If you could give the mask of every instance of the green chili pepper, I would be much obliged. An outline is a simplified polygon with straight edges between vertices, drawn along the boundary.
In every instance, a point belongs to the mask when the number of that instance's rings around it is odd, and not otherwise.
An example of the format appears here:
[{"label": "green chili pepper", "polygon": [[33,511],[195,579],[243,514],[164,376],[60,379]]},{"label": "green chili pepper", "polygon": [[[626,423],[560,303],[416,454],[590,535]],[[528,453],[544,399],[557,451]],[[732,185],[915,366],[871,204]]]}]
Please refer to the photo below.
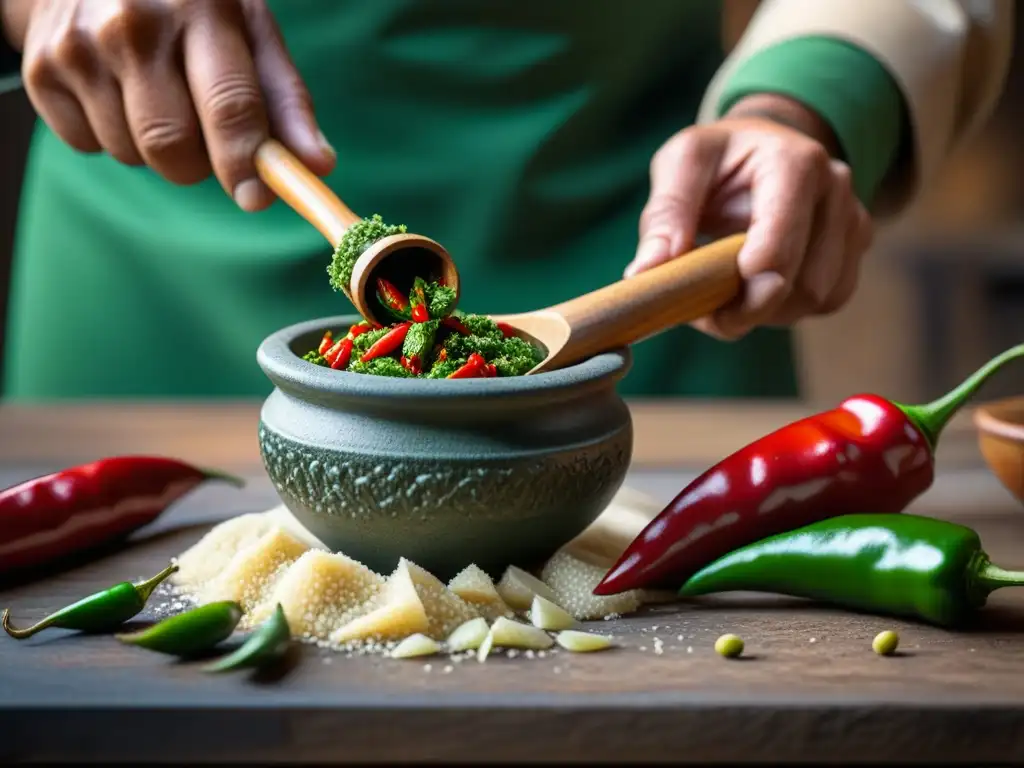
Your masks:
[{"label": "green chili pepper", "polygon": [[52,614],[31,627],[20,629],[12,627],[9,622],[9,609],[3,610],[2,625],[7,634],[17,639],[25,639],[48,627],[68,629],[91,633],[107,632],[115,629],[141,612],[157,586],[179,568],[173,563],[158,574],[137,584],[122,582],[108,589],[82,599]]},{"label": "green chili pepper", "polygon": [[162,653],[180,656],[191,656],[210,649],[231,635],[243,615],[242,607],[235,601],[220,601],[206,604],[181,614],[175,615],[138,632],[116,635],[120,641]]},{"label": "green chili pepper", "polygon": [[276,662],[284,656],[290,647],[291,631],[282,607],[279,603],[272,616],[265,622],[236,650],[206,667],[205,672],[223,672],[248,667],[260,667]]},{"label": "green chili pepper", "polygon": [[982,548],[977,532],[952,522],[905,514],[858,514],[831,518],[739,548],[717,560],[691,577],[679,591],[683,597],[730,591],[759,591],[814,599],[865,612],[913,618],[941,626],[955,626],[985,604],[990,593],[1000,587],[1024,585],[1024,572],[1008,572],[993,565]]}]

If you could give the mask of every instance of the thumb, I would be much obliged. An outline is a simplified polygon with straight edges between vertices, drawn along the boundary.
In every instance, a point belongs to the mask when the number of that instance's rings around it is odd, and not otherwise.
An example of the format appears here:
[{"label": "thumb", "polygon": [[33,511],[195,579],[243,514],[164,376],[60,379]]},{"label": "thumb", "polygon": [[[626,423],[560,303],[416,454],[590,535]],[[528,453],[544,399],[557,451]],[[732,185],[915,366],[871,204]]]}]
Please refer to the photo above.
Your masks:
[{"label": "thumb", "polygon": [[263,91],[272,134],[291,150],[314,173],[323,177],[334,169],[336,153],[320,130],[316,119],[310,94],[288,51],[276,22],[265,3],[259,0],[245,3],[247,23],[254,61]]},{"label": "thumb", "polygon": [[635,257],[625,271],[625,276],[629,277],[665,262],[691,249],[695,243],[703,209],[716,176],[720,160],[725,148],[725,142],[716,134],[700,129],[679,134],[664,145],[651,162],[651,193],[640,218],[640,238]]}]

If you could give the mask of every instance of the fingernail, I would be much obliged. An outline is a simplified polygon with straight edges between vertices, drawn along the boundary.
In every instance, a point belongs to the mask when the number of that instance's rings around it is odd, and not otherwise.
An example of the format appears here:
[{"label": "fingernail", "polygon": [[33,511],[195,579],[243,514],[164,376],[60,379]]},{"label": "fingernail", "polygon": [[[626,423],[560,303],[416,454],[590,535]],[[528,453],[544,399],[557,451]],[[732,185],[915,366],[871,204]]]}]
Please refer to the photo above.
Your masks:
[{"label": "fingernail", "polygon": [[317,137],[321,148],[324,152],[332,157],[336,157],[336,151],[325,136],[322,131],[318,131]]},{"label": "fingernail", "polygon": [[745,294],[744,307],[745,311],[751,315],[756,316],[773,307],[787,292],[787,281],[781,274],[774,272],[764,272],[756,275],[747,282]]},{"label": "fingernail", "polygon": [[668,244],[664,238],[660,237],[649,237],[640,243],[632,264],[635,272],[658,264],[668,259],[670,255],[669,253]]},{"label": "fingernail", "polygon": [[239,183],[235,188],[233,192],[233,197],[237,205],[244,210],[248,212],[252,212],[260,209],[265,202],[269,193],[267,189],[259,179],[248,179]]}]

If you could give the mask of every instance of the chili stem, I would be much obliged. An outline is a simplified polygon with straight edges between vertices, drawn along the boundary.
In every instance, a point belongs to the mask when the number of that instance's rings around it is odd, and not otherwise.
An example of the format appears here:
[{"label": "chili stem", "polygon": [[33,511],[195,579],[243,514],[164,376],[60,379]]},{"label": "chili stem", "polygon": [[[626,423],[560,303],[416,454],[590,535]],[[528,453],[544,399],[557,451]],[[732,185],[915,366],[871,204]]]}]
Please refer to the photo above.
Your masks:
[{"label": "chili stem", "polygon": [[147,602],[158,585],[172,574],[178,571],[179,567],[177,563],[171,563],[159,573],[150,578],[136,584],[134,586],[143,604]]},{"label": "chili stem", "polygon": [[977,370],[951,391],[930,403],[918,405],[907,405],[895,403],[922,432],[934,450],[941,433],[951,419],[971,396],[983,385],[988,378],[1008,362],[1024,357],[1024,343],[1007,350],[992,359]]},{"label": "chili stem", "polygon": [[1012,571],[1003,569],[987,561],[974,575],[974,579],[977,584],[990,592],[1000,588],[1011,586],[1024,586],[1024,571]]}]

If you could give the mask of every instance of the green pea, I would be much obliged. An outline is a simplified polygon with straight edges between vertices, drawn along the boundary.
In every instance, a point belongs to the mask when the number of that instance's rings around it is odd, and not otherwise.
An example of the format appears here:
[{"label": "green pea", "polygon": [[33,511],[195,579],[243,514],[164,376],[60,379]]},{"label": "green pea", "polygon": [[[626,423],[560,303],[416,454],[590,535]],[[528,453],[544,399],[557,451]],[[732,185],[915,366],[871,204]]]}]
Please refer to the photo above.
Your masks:
[{"label": "green pea", "polygon": [[734,658],[738,657],[743,653],[744,647],[744,643],[742,639],[736,635],[732,634],[725,634],[717,639],[714,646],[717,653],[726,658]]},{"label": "green pea", "polygon": [[872,648],[876,654],[886,656],[892,655],[897,650],[899,642],[899,637],[897,633],[889,629],[878,634],[874,639],[872,643]]}]

